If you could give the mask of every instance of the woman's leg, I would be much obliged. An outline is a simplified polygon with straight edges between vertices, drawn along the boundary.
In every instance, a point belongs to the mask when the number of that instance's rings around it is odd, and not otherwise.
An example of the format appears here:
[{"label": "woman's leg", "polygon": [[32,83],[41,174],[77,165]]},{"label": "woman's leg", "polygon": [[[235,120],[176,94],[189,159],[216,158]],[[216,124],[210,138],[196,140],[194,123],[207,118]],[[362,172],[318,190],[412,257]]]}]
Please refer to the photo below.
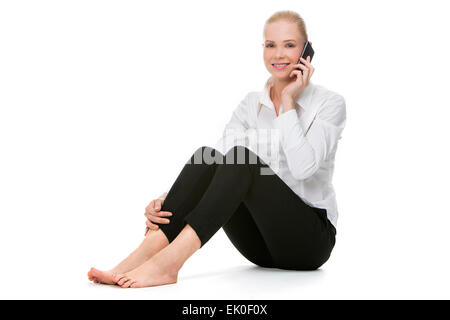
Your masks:
[{"label": "woman's leg", "polygon": [[168,242],[172,242],[185,226],[184,219],[189,212],[194,209],[203,196],[215,174],[218,164],[224,156],[218,151],[210,147],[203,146],[197,149],[187,162],[170,189],[161,208],[161,211],[168,211],[174,214],[169,218],[170,224],[156,223],[159,227],[158,231],[160,230],[166,235]]},{"label": "woman's leg", "polygon": [[[318,261],[324,263],[324,257],[331,252],[330,246],[333,240],[331,230],[322,218],[285,185],[277,175],[261,175],[260,170],[264,164],[262,160],[246,148],[238,146],[229,151],[223,159],[227,161],[231,158],[232,163],[219,164],[208,187],[193,210],[178,216],[184,222],[177,224],[185,226],[170,244],[141,266],[126,274],[119,275],[116,279],[118,284],[124,287],[138,287],[174,283],[179,270],[183,264],[192,254],[206,243],[218,229],[228,223],[233,215],[243,210],[239,210],[243,201],[251,214],[273,259],[266,258],[261,264],[289,269],[307,269],[316,268]],[[243,242],[248,244],[248,238],[243,237]]]},{"label": "woman's leg", "polygon": [[263,237],[250,212],[243,201],[237,210],[223,227],[223,230],[237,250],[249,261],[259,266],[269,268],[274,268],[276,266],[266,244],[266,241]]},{"label": "woman's leg", "polygon": [[[208,162],[208,157],[217,155],[223,157],[221,154],[214,149],[207,147],[201,147],[195,151],[186,163],[184,167],[170,189],[162,206],[161,211],[169,211],[174,214],[170,219],[170,224],[158,224],[160,228],[157,230],[150,230],[145,238],[138,247],[131,254],[112,269],[107,271],[103,271],[93,268],[88,272],[88,278],[93,281],[108,284],[116,283],[112,280],[113,274],[119,274],[127,272],[134,269],[145,262],[158,252],[169,244],[169,240],[172,241],[184,227],[182,218],[195,206],[208,186],[215,172],[216,164],[211,158]],[[202,160],[206,159],[207,163]]]},{"label": "woman's leg", "polygon": [[[160,228],[166,234],[170,244],[151,259],[133,271],[120,275],[116,278],[118,284],[128,288],[132,283],[132,279],[138,281],[131,287],[146,286],[164,284],[159,279],[163,278],[168,283],[173,283],[179,270],[184,263],[201,245],[200,239],[190,225],[186,223],[186,218],[203,198],[213,180],[220,184],[223,183],[222,178],[216,179],[217,166],[225,162],[226,158],[218,151],[209,147],[201,147],[193,156],[187,170],[183,170],[176,182],[169,192],[161,210],[174,212],[170,224],[159,224]],[[268,266],[272,265],[266,247],[259,237],[249,247],[255,252],[261,253],[259,260],[261,265]],[[187,195],[188,187],[183,190],[183,181],[201,180],[201,173],[207,177],[206,181],[198,183],[203,188],[195,188],[194,196]],[[251,220],[247,219],[239,221],[247,224],[246,231],[260,236],[255,224]],[[237,216],[242,216],[247,213],[245,207],[237,208],[232,208]],[[172,270],[171,275],[159,273],[159,270]],[[219,176],[224,177],[223,173]]]},{"label": "woman's leg", "polygon": [[[283,269],[306,270],[315,270],[328,260],[335,243],[336,230],[327,218],[325,209],[315,208],[308,205],[259,157],[250,150],[241,146],[236,146],[225,155],[234,159],[235,164],[218,166],[214,177],[200,202],[195,207],[184,220],[195,230],[203,246],[222,225],[225,232],[238,250],[249,260],[259,265],[266,266],[275,266]],[[252,225],[251,220],[259,232],[246,232],[247,228]],[[254,243],[262,240],[266,247],[267,252],[262,245],[256,247]],[[246,208],[250,214],[246,217],[241,214],[246,212],[242,207]],[[245,164],[239,164],[239,158],[245,158]],[[234,214],[240,206],[239,215]],[[263,169],[265,174],[260,174]]]},{"label": "woman's leg", "polygon": [[[125,288],[130,287],[134,288],[170,284],[177,282],[178,272],[188,258],[200,248],[202,243],[196,232],[189,224],[185,224],[184,228],[172,242],[150,259],[132,271],[122,274],[118,274],[114,279],[117,284]],[[224,227],[228,235],[233,243],[244,256],[252,262],[260,266],[273,268],[275,265],[266,246],[263,238],[246,207],[242,203]],[[245,234],[245,241],[241,241],[239,230]],[[229,230],[234,230],[231,234]]]},{"label": "woman's leg", "polygon": [[92,267],[88,273],[88,278],[96,283],[115,284],[113,277],[114,274],[127,272],[137,267],[149,259],[161,249],[168,245],[167,237],[159,230],[150,230],[145,238],[137,248],[116,266],[112,269],[105,271],[100,270]]},{"label": "woman's leg", "polygon": [[[316,270],[328,260],[335,245],[336,230],[327,217],[326,209],[316,208],[308,205],[277,175],[261,161],[263,166],[253,166],[252,185],[243,201],[242,205],[246,207],[250,216],[247,220],[253,220],[257,227],[266,246],[274,264],[277,268],[295,270]],[[242,224],[232,222],[238,217],[233,215],[228,224],[223,227],[225,232],[237,249],[249,260],[261,266],[259,261],[261,254],[254,250],[246,250],[248,244],[255,235],[249,235]],[[259,169],[263,167],[267,170],[264,175],[259,174]]]}]

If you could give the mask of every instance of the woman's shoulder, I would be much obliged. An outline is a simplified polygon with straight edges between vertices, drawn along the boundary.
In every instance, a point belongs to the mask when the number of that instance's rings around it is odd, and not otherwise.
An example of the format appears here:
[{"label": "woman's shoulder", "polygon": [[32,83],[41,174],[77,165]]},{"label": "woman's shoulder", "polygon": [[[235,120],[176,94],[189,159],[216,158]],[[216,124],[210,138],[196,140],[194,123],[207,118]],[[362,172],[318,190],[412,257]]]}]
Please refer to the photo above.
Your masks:
[{"label": "woman's shoulder", "polygon": [[344,102],[345,102],[345,98],[339,93],[335,91],[330,89],[324,85],[315,84],[310,83],[310,85],[312,84],[313,88],[312,93],[313,97],[317,100],[327,101],[328,100],[336,100],[334,101],[340,100]]},{"label": "woman's shoulder", "polygon": [[345,121],[347,112],[346,109],[346,102],[343,96],[339,93],[330,89],[323,85],[314,85],[313,102],[317,107],[317,112],[321,118],[326,119],[338,123]]},{"label": "woman's shoulder", "polygon": [[253,90],[255,91],[248,91],[245,97],[248,101],[250,103],[258,102],[263,94],[263,92],[261,91],[257,91]]},{"label": "woman's shoulder", "polygon": [[243,98],[241,102],[240,106],[245,108],[251,110],[257,107],[258,106],[260,101],[261,101],[262,93],[258,91],[248,91]]}]

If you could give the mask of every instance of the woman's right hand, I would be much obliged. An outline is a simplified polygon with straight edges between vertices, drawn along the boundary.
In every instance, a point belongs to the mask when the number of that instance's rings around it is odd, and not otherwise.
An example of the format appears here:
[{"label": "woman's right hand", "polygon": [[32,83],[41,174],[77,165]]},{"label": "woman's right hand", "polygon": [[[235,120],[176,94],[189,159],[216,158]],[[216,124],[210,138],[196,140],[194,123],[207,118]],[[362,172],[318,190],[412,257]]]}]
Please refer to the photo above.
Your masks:
[{"label": "woman's right hand", "polygon": [[160,227],[156,224],[152,223],[152,222],[169,224],[170,222],[171,221],[167,218],[163,218],[165,217],[172,216],[172,213],[167,211],[160,211],[162,206],[164,202],[164,198],[157,198],[159,199],[152,200],[149,205],[145,208],[145,215],[147,219],[146,221],[146,225],[145,236],[146,236],[149,230],[149,229],[156,230]]}]

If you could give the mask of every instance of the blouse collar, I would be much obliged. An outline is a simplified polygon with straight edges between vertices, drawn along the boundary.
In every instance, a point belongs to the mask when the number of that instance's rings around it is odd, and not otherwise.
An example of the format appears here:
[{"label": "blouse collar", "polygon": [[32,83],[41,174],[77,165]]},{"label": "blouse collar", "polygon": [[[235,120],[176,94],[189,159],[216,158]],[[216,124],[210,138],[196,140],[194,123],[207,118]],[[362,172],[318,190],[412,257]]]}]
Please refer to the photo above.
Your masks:
[{"label": "blouse collar", "polygon": [[[311,96],[315,85],[310,81],[307,87],[302,90],[295,100],[295,107],[300,108],[306,111],[310,105]],[[264,106],[274,110],[275,112],[275,108],[272,101],[270,97],[270,89],[273,85],[273,77],[271,76],[266,82],[263,89],[259,102],[261,106]]]}]

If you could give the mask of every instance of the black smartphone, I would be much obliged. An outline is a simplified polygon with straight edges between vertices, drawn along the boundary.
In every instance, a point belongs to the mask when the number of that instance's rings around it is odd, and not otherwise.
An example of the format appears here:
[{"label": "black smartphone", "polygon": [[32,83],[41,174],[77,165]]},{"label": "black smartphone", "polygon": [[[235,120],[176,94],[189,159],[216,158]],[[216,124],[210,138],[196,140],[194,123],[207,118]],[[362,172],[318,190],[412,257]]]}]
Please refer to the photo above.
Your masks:
[{"label": "black smartphone", "polygon": [[[312,60],[314,55],[314,51],[309,41],[307,41],[303,49],[301,56],[303,58],[306,60],[307,56],[310,56],[310,63]],[[303,64],[299,58],[299,60],[297,64]],[[299,68],[295,68],[298,70],[303,71]]]}]

